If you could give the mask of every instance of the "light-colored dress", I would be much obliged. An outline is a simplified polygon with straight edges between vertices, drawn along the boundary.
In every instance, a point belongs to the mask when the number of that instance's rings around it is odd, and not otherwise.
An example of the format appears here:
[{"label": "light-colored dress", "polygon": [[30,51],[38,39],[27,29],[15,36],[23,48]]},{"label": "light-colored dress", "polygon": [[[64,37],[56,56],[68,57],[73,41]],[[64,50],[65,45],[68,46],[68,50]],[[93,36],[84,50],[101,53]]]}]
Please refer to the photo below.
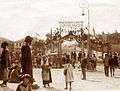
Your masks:
[{"label": "light-colored dress", "polygon": [[65,81],[68,82],[73,82],[74,80],[73,72],[73,68],[71,64],[69,63],[70,64],[65,64],[64,69],[64,71],[67,70],[67,74],[65,76]]}]

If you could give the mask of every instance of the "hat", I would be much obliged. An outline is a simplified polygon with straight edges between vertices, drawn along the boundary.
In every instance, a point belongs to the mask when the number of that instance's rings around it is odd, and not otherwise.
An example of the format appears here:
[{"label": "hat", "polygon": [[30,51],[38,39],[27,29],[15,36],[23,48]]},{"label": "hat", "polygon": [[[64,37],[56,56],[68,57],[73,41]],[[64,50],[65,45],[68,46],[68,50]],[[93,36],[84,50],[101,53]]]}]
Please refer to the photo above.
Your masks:
[{"label": "hat", "polygon": [[30,79],[32,77],[28,74],[24,74],[22,77],[22,81],[25,77],[26,78]]},{"label": "hat", "polygon": [[2,43],[1,46],[3,48],[9,45],[8,44],[6,41]]},{"label": "hat", "polygon": [[29,43],[30,42],[34,39],[33,38],[29,36],[26,36],[25,38],[25,42]]}]

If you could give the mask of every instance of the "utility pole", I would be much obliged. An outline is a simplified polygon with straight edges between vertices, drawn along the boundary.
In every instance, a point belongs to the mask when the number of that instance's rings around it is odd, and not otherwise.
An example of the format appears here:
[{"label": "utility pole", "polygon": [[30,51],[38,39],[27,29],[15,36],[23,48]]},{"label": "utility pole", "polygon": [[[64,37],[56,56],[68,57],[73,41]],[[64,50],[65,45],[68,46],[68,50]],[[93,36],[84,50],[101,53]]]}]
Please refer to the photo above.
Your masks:
[{"label": "utility pole", "polygon": [[55,52],[54,51],[54,46],[53,41],[53,37],[52,34],[53,36],[52,31],[52,26],[51,29],[51,53]]},{"label": "utility pole", "polygon": [[92,55],[90,45],[90,11],[88,2],[86,0],[82,0],[82,2],[80,2],[80,8],[82,8],[83,9],[82,14],[83,17],[85,15],[84,11],[85,7],[88,11],[88,18],[87,16],[88,21],[88,25],[87,29],[88,31],[87,44],[87,53],[91,58]]}]

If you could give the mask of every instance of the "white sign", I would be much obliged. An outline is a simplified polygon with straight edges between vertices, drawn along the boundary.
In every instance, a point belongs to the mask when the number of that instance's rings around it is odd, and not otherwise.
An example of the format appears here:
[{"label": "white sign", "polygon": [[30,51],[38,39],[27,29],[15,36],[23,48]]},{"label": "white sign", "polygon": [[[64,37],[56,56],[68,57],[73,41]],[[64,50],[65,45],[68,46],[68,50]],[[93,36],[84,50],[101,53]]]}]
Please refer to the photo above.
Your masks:
[{"label": "white sign", "polygon": [[61,28],[65,28],[68,29],[66,28],[73,29],[80,29],[83,25],[84,22],[82,21],[60,21],[59,23],[59,27]]}]

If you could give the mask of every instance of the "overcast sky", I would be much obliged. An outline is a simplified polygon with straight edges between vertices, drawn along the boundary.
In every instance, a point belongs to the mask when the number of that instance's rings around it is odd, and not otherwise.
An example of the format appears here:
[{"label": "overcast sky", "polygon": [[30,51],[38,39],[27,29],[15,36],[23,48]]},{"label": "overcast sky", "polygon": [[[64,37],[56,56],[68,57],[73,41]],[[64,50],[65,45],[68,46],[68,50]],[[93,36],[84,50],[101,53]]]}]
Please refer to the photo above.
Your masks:
[{"label": "overcast sky", "polygon": [[[34,36],[36,32],[40,34],[40,38],[45,38],[45,34],[48,32],[50,32],[50,27],[57,27],[59,21],[63,20],[67,21],[68,20],[79,21],[83,19],[81,16],[81,9],[79,6],[80,0],[0,0],[0,36],[7,38],[11,40],[17,40],[23,38],[27,35],[31,35]],[[111,33],[115,31],[116,28],[120,33],[120,0],[86,0],[89,2],[90,6],[90,21],[91,31],[94,26],[96,33],[102,33],[103,31],[106,33],[110,32]]]}]

